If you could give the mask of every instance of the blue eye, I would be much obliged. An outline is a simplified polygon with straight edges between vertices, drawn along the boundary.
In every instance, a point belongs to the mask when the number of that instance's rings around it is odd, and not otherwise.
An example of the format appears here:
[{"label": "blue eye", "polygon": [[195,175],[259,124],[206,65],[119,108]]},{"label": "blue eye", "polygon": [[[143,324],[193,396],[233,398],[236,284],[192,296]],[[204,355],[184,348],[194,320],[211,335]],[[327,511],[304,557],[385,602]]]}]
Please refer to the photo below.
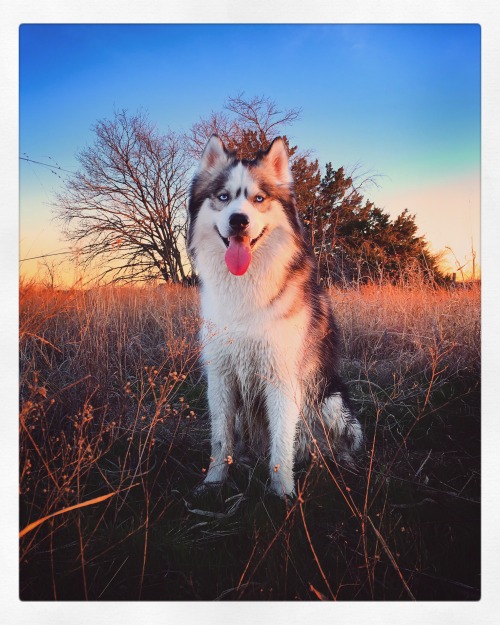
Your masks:
[{"label": "blue eye", "polygon": [[258,203],[262,203],[264,201],[264,197],[261,195],[256,195],[255,197],[255,201]]},{"label": "blue eye", "polygon": [[222,193],[217,196],[219,200],[223,202],[227,202],[229,198],[228,194],[226,193]]}]

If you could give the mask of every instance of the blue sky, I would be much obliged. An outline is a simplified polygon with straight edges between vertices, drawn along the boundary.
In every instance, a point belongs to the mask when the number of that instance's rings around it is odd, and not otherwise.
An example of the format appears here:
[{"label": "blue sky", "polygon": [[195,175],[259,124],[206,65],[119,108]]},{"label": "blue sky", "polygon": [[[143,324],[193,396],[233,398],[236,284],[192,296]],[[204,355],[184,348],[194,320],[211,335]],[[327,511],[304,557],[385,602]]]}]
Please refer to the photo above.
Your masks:
[{"label": "blue sky", "polygon": [[[474,25],[22,25],[20,29],[20,154],[48,163],[50,158],[71,171],[78,167],[74,155],[92,141],[91,126],[99,119],[112,116],[115,109],[145,109],[160,130],[184,131],[209,112],[221,110],[227,97],[242,91],[248,96],[267,95],[283,108],[302,108],[300,120],[286,130],[290,140],[302,149],[310,149],[322,166],[329,161],[348,170],[359,164],[362,170],[380,175],[378,187],[367,188],[365,195],[394,216],[406,208],[417,215],[417,223],[436,251],[450,245],[461,262],[470,257],[471,240],[479,251],[480,101],[480,26]],[[62,183],[49,169],[21,161],[21,258],[67,248],[50,219],[50,202]]]}]

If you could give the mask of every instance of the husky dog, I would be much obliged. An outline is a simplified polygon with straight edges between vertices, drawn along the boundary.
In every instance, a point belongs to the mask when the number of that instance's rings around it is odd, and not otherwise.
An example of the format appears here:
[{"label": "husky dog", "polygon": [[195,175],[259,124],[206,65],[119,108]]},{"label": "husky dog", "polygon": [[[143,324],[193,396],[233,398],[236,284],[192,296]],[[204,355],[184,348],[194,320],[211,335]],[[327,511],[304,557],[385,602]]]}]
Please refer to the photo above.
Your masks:
[{"label": "husky dog", "polygon": [[206,486],[224,482],[234,454],[245,447],[269,461],[271,490],[280,496],[294,495],[293,463],[306,460],[316,445],[325,453],[347,463],[362,441],[361,427],[352,412],[346,388],[338,374],[338,331],[335,324],[330,297],[316,281],[315,259],[305,237],[296,207],[287,150],[282,138],[275,139],[266,151],[260,151],[254,160],[239,160],[225,148],[219,137],[213,135],[206,145],[190,190],[188,248],[199,275],[201,287],[203,361],[208,381],[208,398],[211,423],[211,463],[204,481]]}]

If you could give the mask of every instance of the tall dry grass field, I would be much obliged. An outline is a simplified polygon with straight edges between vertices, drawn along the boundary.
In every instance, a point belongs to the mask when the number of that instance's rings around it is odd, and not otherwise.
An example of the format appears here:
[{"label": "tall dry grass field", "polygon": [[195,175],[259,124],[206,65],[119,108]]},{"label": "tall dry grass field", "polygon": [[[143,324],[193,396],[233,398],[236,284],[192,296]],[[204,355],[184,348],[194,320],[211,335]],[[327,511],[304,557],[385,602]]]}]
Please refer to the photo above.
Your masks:
[{"label": "tall dry grass field", "polygon": [[230,482],[217,494],[193,497],[209,463],[209,428],[197,337],[199,322],[197,290],[182,288],[115,288],[61,292],[26,283],[20,286],[20,595],[23,600],[235,599],[344,600],[367,599],[477,599],[480,594],[480,294],[479,289],[432,290],[415,284],[412,288],[385,287],[332,291],[343,339],[344,369],[367,439],[356,471],[346,469],[316,453],[310,466],[297,468],[299,495],[287,504],[266,493],[267,467],[232,465]]}]

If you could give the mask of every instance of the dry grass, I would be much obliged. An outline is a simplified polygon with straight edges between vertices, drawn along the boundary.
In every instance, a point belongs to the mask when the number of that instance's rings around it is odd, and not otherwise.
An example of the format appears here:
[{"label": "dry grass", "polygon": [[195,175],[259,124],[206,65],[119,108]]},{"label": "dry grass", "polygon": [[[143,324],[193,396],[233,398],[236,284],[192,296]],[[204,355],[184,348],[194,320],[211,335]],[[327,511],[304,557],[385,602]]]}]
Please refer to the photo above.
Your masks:
[{"label": "dry grass", "polygon": [[436,290],[385,286],[332,292],[344,341],[344,370],[366,433],[366,449],[355,474],[317,456],[311,465],[298,471],[299,497],[288,505],[265,494],[266,467],[232,466],[232,479],[219,495],[200,501],[191,496],[210,460],[204,383],[199,370],[197,290],[180,288],[126,288],[60,292],[23,283],[20,307],[20,508],[21,599],[477,599],[479,595],[479,464],[480,289]]}]

